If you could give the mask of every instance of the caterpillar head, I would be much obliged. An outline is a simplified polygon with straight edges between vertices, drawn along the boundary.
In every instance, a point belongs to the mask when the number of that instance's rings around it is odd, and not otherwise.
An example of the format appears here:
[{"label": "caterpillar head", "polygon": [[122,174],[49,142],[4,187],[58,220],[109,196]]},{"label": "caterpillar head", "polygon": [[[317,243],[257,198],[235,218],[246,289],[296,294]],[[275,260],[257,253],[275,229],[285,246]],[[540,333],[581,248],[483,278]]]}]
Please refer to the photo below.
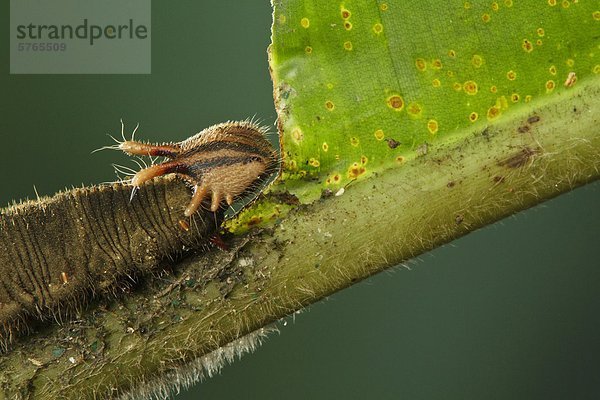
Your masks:
[{"label": "caterpillar head", "polygon": [[263,185],[268,178],[279,168],[279,158],[277,152],[265,137],[266,129],[249,120],[239,122],[227,122],[209,127],[197,134],[179,143],[158,144],[147,144],[132,140],[121,142],[118,147],[129,155],[165,156],[168,161],[145,168],[136,173],[130,181],[134,188],[155,177],[172,173],[177,174],[190,183],[194,189],[192,198],[185,211],[185,216],[190,216],[198,210],[204,199],[211,197],[210,208],[213,212],[218,210],[224,200],[229,206],[240,196],[253,192]]}]

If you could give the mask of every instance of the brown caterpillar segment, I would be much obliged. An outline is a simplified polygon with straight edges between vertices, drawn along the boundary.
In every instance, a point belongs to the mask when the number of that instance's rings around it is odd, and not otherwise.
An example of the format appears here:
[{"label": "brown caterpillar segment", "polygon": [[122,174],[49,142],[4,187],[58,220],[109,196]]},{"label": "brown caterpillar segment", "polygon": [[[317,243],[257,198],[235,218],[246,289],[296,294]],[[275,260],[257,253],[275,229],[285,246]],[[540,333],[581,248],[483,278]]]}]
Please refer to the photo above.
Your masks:
[{"label": "brown caterpillar segment", "polygon": [[171,160],[141,170],[133,176],[131,183],[135,188],[155,177],[173,173],[179,175],[194,187],[194,194],[184,214],[188,217],[198,210],[203,200],[210,195],[211,199],[211,211],[217,211],[223,200],[230,206],[238,196],[247,194],[278,169],[278,154],[265,137],[267,130],[251,121],[240,122],[230,122],[214,125],[179,143],[168,143],[159,145],[147,144],[131,140],[120,143],[119,148],[130,155],[163,156]]},{"label": "brown caterpillar segment", "polygon": [[[184,216],[183,205],[189,200],[189,190],[183,182],[172,177],[153,181],[140,186],[136,196],[130,201],[131,186],[119,184],[73,189],[42,200],[27,202],[1,210],[0,218],[0,344],[4,344],[25,327],[29,318],[44,319],[67,314],[86,302],[85,298],[97,292],[113,292],[122,286],[123,278],[148,272],[158,266],[162,260],[174,258],[186,249],[198,248],[205,244],[216,229],[221,217],[210,212],[198,213],[191,217]],[[182,230],[182,221],[190,228]]]}]

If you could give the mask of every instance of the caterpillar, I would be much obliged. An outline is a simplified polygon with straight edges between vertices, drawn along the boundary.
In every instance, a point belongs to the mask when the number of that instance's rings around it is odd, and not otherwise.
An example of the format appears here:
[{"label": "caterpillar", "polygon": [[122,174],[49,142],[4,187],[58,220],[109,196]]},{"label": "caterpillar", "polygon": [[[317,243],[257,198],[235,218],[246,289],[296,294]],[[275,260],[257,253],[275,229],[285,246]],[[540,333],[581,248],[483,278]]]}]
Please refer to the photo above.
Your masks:
[{"label": "caterpillar", "polygon": [[[203,247],[223,219],[223,200],[227,205],[263,186],[279,166],[277,153],[265,138],[266,130],[251,121],[241,121],[214,125],[181,142],[156,145],[125,139],[115,147],[129,154],[167,157],[168,161],[142,169],[129,180],[111,184],[79,188],[59,193],[52,197],[29,201],[3,209],[0,213],[0,345],[4,350],[14,337],[28,330],[30,321],[40,321],[67,315],[95,295],[115,292],[124,279],[153,271],[166,259],[175,259],[188,250]],[[194,189],[191,199],[188,184]]]}]

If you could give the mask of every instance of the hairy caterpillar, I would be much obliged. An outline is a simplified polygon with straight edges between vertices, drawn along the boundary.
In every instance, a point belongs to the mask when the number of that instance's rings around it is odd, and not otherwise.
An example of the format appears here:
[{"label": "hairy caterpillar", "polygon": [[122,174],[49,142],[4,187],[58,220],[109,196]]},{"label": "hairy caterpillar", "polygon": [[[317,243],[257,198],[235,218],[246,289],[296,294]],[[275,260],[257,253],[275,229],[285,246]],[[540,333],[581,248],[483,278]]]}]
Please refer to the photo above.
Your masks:
[{"label": "hairy caterpillar", "polygon": [[[245,121],[215,125],[182,142],[156,145],[124,140],[116,147],[130,154],[167,157],[172,160],[140,170],[129,182],[74,189],[51,197],[22,203],[2,210],[0,217],[0,345],[6,346],[13,336],[27,328],[27,322],[32,319],[40,320],[67,314],[93,294],[114,291],[125,277],[151,271],[164,259],[173,258],[187,249],[198,248],[207,242],[222,220],[221,200],[229,204],[264,184],[266,180],[278,167],[277,153],[265,138],[265,129],[251,122]],[[176,177],[153,178],[173,172],[194,186],[195,191],[190,202],[190,190]],[[210,205],[200,207],[207,194],[211,194]]]}]

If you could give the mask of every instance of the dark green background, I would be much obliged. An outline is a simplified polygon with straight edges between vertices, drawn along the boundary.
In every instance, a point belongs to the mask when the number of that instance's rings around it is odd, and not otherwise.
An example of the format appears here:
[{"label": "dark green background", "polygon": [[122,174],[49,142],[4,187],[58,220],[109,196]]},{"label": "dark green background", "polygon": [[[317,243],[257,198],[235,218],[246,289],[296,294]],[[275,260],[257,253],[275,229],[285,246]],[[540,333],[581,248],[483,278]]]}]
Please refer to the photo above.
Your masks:
[{"label": "dark green background", "polygon": [[[222,374],[182,394],[178,398],[227,399],[329,399],[334,398],[487,399],[591,399],[600,397],[600,298],[597,294],[600,287],[600,185],[595,183],[459,240],[409,263],[410,270],[399,266],[317,304],[280,327],[281,335],[273,335],[257,352],[226,368]],[[8,75],[8,1],[0,9],[3,61],[0,73],[0,162],[1,204],[20,198],[35,197],[33,186],[44,196],[66,187],[114,180],[111,163],[128,163],[127,158],[111,150],[90,155],[90,151],[110,143],[107,133],[119,135],[121,116],[130,131],[138,120],[141,124],[137,137],[153,141],[180,140],[213,123],[255,115],[271,125],[275,120],[266,53],[270,32],[270,7],[267,1],[170,2],[154,0],[152,15],[152,75]]]}]

